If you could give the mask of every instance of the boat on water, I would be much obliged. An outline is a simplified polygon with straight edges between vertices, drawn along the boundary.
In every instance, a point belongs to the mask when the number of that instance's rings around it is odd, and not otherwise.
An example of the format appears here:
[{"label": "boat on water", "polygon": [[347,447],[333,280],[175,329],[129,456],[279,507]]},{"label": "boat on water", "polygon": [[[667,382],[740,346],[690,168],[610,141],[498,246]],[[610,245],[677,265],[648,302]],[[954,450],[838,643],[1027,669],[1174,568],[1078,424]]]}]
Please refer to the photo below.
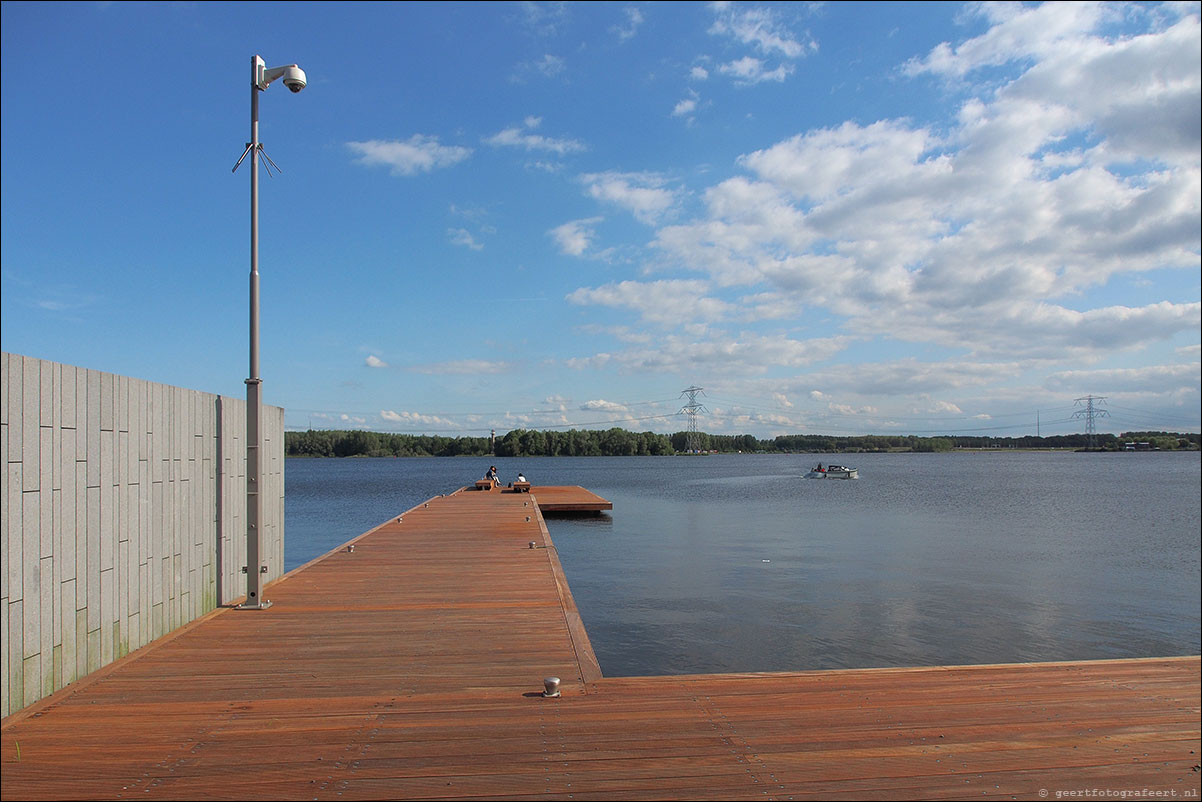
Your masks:
[{"label": "boat on water", "polygon": [[858,479],[858,469],[833,464],[824,467],[820,464],[805,476],[812,479]]}]

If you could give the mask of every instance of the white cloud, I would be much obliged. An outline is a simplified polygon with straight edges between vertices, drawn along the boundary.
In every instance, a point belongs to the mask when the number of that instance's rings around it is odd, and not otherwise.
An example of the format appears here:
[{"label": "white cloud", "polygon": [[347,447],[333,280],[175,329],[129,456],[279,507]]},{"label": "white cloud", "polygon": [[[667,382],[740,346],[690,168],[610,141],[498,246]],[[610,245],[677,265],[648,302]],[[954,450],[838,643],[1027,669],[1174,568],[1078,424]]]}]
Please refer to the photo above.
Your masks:
[{"label": "white cloud", "polygon": [[546,54],[539,60],[534,65],[538,72],[547,77],[553,77],[563,72],[566,68],[566,62],[561,58],[550,54]]},{"label": "white cloud", "polygon": [[374,355],[368,355],[365,360],[366,366],[372,368],[384,368],[388,367],[388,363],[380,359]]},{"label": "white cloud", "polygon": [[622,404],[601,399],[587,401],[581,404],[579,409],[585,411],[599,411],[619,413],[624,413],[628,411],[628,407]]},{"label": "white cloud", "polygon": [[359,154],[358,163],[368,166],[389,166],[393,175],[412,175],[419,172],[429,172],[437,168],[452,166],[467,159],[473,153],[470,148],[458,146],[447,146],[439,143],[437,138],[416,134],[406,141],[392,140],[374,140],[347,143],[348,148]]},{"label": "white cloud", "polygon": [[719,373],[725,376],[755,376],[777,368],[793,369],[830,359],[849,345],[851,338],[837,337],[797,340],[781,334],[762,335],[750,332],[731,335],[716,331],[711,336],[699,338],[669,334],[644,347],[628,349],[618,354],[606,353],[570,361],[570,365],[596,368],[613,365],[623,372],[686,375],[701,373]]},{"label": "white cloud", "polygon": [[[908,74],[930,73],[964,80],[980,70],[1033,59],[1035,63],[999,95],[1011,102],[1057,107],[1075,127],[1089,127],[1107,140],[1102,151],[1111,158],[1154,158],[1189,164],[1197,162],[1200,116],[1198,64],[1202,56],[1202,41],[1196,7],[1169,27],[1135,36],[1107,39],[1098,33],[1106,24],[1115,22],[1125,13],[1122,5],[1099,3],[1047,3],[1037,6],[983,4],[974,8],[993,23],[988,32],[954,47],[944,43],[906,65]],[[1147,13],[1147,9],[1131,8],[1132,13]]]},{"label": "white cloud", "polygon": [[447,231],[450,240],[453,244],[465,246],[470,249],[479,251],[483,249],[483,245],[477,242],[471,233],[462,228],[452,228]]},{"label": "white cloud", "polygon": [[817,47],[812,41],[803,44],[777,19],[772,9],[739,4],[713,4],[717,16],[710,29],[711,34],[728,36],[743,44],[751,46],[763,54],[775,54],[792,59],[802,56],[806,50]]},{"label": "white cloud", "polygon": [[964,102],[954,126],[939,131],[901,119],[807,131],[738,159],[751,175],[727,179],[705,190],[706,214],[686,223],[659,228],[653,244],[663,255],[656,269],[688,270],[722,287],[748,287],[729,318],[756,321],[795,319],[805,309],[824,309],[843,318],[842,329],[893,340],[937,344],[976,358],[1088,359],[1144,347],[1199,328],[1198,303],[1175,299],[1136,307],[1101,305],[1075,310],[1073,300],[1105,286],[1118,276],[1159,269],[1198,270],[1200,203],[1198,103],[1200,98],[1198,17],[1192,16],[1145,36],[1108,39],[1083,29],[1094,17],[1065,10],[1042,26],[1020,16],[1032,12],[1018,5],[994,8],[1011,36],[1029,36],[1033,41],[962,52],[965,64],[997,64],[1003,52],[1028,54],[1010,82],[986,88]]},{"label": "white cloud", "polygon": [[678,117],[691,115],[696,109],[698,101],[697,95],[694,92],[691,97],[685,98],[677,102],[672,112],[672,116]]},{"label": "white cloud", "polygon": [[915,58],[905,65],[906,73],[913,75],[929,72],[957,78],[979,68],[1006,64],[1018,59],[1041,59],[1052,56],[1065,47],[1075,50],[1081,33],[1095,28],[1105,15],[1118,13],[1118,9],[1099,3],[1081,2],[1077,3],[1046,3],[1035,6],[1023,6],[1016,4],[982,4],[973,8],[993,24],[986,33],[968,40],[954,47],[946,42],[940,44],[924,58]]},{"label": "white cloud", "polygon": [[667,187],[668,179],[655,173],[628,173],[610,171],[581,175],[579,180],[586,185],[588,194],[593,198],[615,204],[630,211],[640,221],[651,224],[671,211],[679,196],[677,191]]},{"label": "white cloud", "polygon": [[624,281],[595,288],[580,288],[569,294],[565,300],[578,305],[593,305],[627,309],[638,312],[643,319],[660,323],[680,325],[692,321],[714,322],[728,315],[729,306],[720,300],[707,296],[708,284],[699,280],[663,280],[650,282]]},{"label": "white cloud", "polygon": [[1155,365],[1138,368],[1085,370],[1074,370],[1058,372],[1049,375],[1045,383],[1046,388],[1057,392],[1072,393],[1080,392],[1081,387],[1107,387],[1106,393],[1141,393],[1145,392],[1164,393],[1166,388],[1175,388],[1179,391],[1198,391],[1202,382],[1202,364],[1196,362],[1191,364],[1169,365]]},{"label": "white cloud", "polygon": [[643,15],[639,9],[634,7],[628,7],[622,10],[625,18],[624,25],[615,25],[611,29],[618,37],[620,41],[626,41],[634,37],[637,33],[638,29],[644,21]]},{"label": "white cloud", "polygon": [[[715,13],[715,19],[709,30],[710,34],[728,38],[738,45],[750,49],[755,55],[746,55],[726,62],[718,67],[719,73],[731,77],[738,85],[752,85],[768,81],[782,82],[795,70],[791,62],[817,49],[817,43],[807,35],[800,37],[788,28],[771,8],[729,3],[712,3],[711,7]],[[693,67],[691,78],[704,80],[709,74],[703,67]]]},{"label": "white cloud", "polygon": [[773,69],[767,69],[765,62],[760,59],[749,56],[720,65],[718,69],[720,73],[730,76],[739,84],[750,85],[768,81],[783,82],[793,71],[792,65],[784,64],[779,65]]},{"label": "white cloud", "polygon": [[690,69],[689,77],[693,80],[703,81],[708,79],[710,73],[703,67],[699,66],[695,66]]},{"label": "white cloud", "polygon": [[509,79],[514,83],[523,84],[532,78],[537,79],[541,78],[546,79],[555,78],[566,72],[567,66],[566,61],[561,57],[550,54],[545,54],[539,58],[517,64]]},{"label": "white cloud", "polygon": [[457,423],[449,419],[437,416],[405,411],[381,410],[379,415],[382,420],[389,423],[400,424],[406,428],[421,429],[425,428],[454,429],[460,428]]},{"label": "white cloud", "polygon": [[554,139],[530,132],[541,124],[541,117],[527,117],[524,121],[523,127],[509,127],[483,140],[487,144],[498,147],[518,147],[530,151],[547,151],[562,155],[586,150],[585,146],[578,141],[570,139]]},{"label": "white cloud", "polygon": [[935,394],[946,395],[952,392],[989,385],[1001,379],[1013,378],[1021,374],[1022,366],[1016,362],[976,362],[968,360],[952,360],[941,362],[922,361],[912,358],[904,358],[890,362],[844,364],[826,367],[795,378],[790,382],[800,387],[821,387],[821,392],[813,398],[822,399],[851,395],[872,398],[912,396],[921,399]]},{"label": "white cloud", "polygon": [[562,253],[574,256],[583,256],[589,249],[596,235],[593,227],[604,220],[601,216],[567,222],[557,227],[548,232],[557,243]]},{"label": "white cloud", "polygon": [[521,21],[526,28],[539,35],[550,36],[555,35],[566,20],[568,8],[567,4],[563,2],[534,2],[534,0],[523,0],[515,5],[520,14]]}]

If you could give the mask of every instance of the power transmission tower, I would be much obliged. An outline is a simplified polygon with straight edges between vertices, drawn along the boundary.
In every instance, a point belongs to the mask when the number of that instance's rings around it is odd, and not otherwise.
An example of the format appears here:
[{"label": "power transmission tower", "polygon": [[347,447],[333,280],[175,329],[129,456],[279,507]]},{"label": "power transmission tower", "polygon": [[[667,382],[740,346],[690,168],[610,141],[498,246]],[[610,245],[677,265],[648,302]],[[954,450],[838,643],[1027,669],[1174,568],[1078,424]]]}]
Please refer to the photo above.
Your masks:
[{"label": "power transmission tower", "polygon": [[700,439],[697,430],[697,413],[709,411],[702,405],[696,401],[698,394],[704,395],[703,388],[691,386],[681,393],[682,397],[688,396],[688,403],[683,406],[678,414],[688,414],[688,431],[686,441],[686,450],[693,453],[698,453],[701,449]]},{"label": "power transmission tower", "polygon": [[1080,406],[1085,402],[1085,408],[1074,412],[1072,417],[1076,419],[1084,418],[1086,422],[1086,431],[1088,438],[1088,449],[1096,449],[1096,433],[1095,418],[1109,417],[1109,411],[1102,409],[1095,409],[1095,402],[1100,405],[1107,399],[1103,397],[1094,397],[1090,395],[1086,397],[1075,399],[1076,405]]}]

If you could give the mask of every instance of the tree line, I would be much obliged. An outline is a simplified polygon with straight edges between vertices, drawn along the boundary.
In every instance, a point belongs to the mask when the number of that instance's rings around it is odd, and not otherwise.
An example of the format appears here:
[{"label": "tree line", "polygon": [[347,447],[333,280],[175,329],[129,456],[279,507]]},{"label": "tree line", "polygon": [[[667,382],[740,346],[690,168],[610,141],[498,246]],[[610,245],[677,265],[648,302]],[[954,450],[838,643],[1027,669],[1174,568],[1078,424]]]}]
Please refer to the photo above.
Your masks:
[{"label": "tree line", "polygon": [[[690,433],[681,431],[670,435],[612,428],[603,430],[512,430],[500,437],[454,437],[384,433],[359,430],[314,430],[285,432],[285,452],[287,457],[379,457],[464,456],[478,457],[581,456],[657,456],[687,453]],[[846,436],[807,434],[783,435],[764,441],[749,435],[719,435],[700,432],[696,435],[700,451],[726,453],[875,453],[896,451],[945,452],[959,448],[988,449],[1086,449],[1092,446],[1088,434],[1019,437],[882,435]],[[1123,451],[1133,442],[1160,450],[1198,450],[1200,435],[1163,432],[1128,432],[1120,434],[1095,434],[1092,447],[1099,450]]]}]

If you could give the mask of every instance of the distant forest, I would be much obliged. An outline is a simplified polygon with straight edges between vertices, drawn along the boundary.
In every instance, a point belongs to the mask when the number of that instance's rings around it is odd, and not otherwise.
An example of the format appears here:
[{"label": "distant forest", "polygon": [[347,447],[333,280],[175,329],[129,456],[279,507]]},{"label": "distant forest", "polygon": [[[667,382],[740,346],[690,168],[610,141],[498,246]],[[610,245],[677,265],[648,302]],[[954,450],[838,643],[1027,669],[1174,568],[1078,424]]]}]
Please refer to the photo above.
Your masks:
[{"label": "distant forest", "polygon": [[[324,430],[290,431],[285,433],[286,457],[349,457],[486,456],[509,457],[546,456],[656,456],[688,453],[688,431],[669,435],[612,428],[604,430],[571,430],[565,431],[513,430],[493,442],[487,437],[451,437],[384,433],[358,430]],[[725,453],[834,453],[945,452],[961,448],[982,449],[1087,449],[1092,446],[1086,433],[1045,437],[1016,437],[880,435],[852,436],[793,434],[762,441],[750,435],[719,435],[696,433],[701,451]],[[1200,435],[1163,432],[1128,432],[1118,435],[1096,434],[1092,448],[1109,451],[1138,450],[1199,450]]]}]

